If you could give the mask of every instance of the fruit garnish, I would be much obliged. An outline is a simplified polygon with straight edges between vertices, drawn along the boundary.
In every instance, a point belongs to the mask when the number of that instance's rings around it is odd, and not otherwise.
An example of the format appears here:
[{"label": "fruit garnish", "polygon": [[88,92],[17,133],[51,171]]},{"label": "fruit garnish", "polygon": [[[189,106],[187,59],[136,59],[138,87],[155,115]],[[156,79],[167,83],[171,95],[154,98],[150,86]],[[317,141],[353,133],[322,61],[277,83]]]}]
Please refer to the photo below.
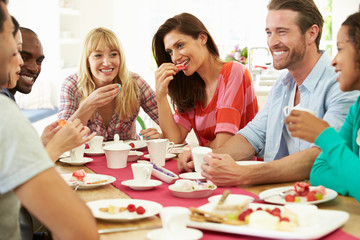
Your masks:
[{"label": "fruit garnish", "polygon": [[185,69],[187,67],[184,65],[176,65],[177,69],[180,71]]},{"label": "fruit garnish", "polygon": [[318,192],[319,193],[315,193],[315,196],[317,200],[322,200],[323,199],[323,195],[322,194]]},{"label": "fruit garnish", "polygon": [[288,202],[294,202],[295,200],[295,196],[290,194],[289,194],[285,196],[285,201]]},{"label": "fruit garnish", "polygon": [[131,148],[135,148],[135,144],[131,142],[130,144],[129,142],[129,145]]},{"label": "fruit garnish", "polygon": [[60,119],[58,123],[58,126],[61,128],[67,124],[67,121],[64,119]]},{"label": "fruit garnish", "polygon": [[307,201],[316,201],[317,199],[314,192],[309,192],[307,196]]},{"label": "fruit garnish", "polygon": [[301,198],[299,196],[295,196],[294,202],[301,202]]},{"label": "fruit garnish", "polygon": [[296,182],[296,184],[294,185],[295,193],[296,191],[297,195],[302,196],[307,196],[307,195],[309,191],[309,184],[305,182]]},{"label": "fruit garnish", "polygon": [[136,209],[135,205],[134,204],[130,204],[127,206],[127,210],[130,212],[134,212]]},{"label": "fruit garnish", "polygon": [[136,213],[140,215],[144,214],[145,213],[145,209],[141,206],[140,206],[136,208]]}]

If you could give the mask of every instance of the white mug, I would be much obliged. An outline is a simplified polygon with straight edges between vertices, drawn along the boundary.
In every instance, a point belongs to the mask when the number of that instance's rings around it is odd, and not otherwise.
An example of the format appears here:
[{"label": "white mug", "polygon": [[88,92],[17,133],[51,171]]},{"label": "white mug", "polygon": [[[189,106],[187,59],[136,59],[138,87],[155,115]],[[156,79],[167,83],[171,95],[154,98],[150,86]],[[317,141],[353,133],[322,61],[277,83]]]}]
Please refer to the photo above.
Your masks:
[{"label": "white mug", "polygon": [[294,107],[286,106],[283,108],[283,112],[286,118],[287,117],[290,115],[290,114],[292,110],[297,110],[307,112],[315,116],[316,116],[316,112],[312,110],[300,107],[298,106],[300,105],[298,105]]},{"label": "white mug", "polygon": [[169,142],[169,140],[167,139],[153,139],[155,140],[150,140],[146,141],[149,153],[150,158],[150,162],[152,162],[156,164],[158,166],[164,166],[165,164],[165,159],[167,152],[171,150],[173,148],[174,144],[173,142]]},{"label": "white mug", "polygon": [[75,148],[70,151],[70,160],[75,162],[76,161],[82,161],[83,159],[84,154],[85,144],[80,145],[79,147]]},{"label": "white mug", "polygon": [[133,163],[131,166],[133,174],[134,181],[136,185],[144,186],[145,185],[150,181],[151,173],[152,173],[153,165],[149,163]]},{"label": "white mug", "polygon": [[190,212],[188,208],[182,207],[177,207],[173,206],[175,207],[164,207],[160,212],[161,221],[164,229],[166,233],[170,236],[173,234],[181,234],[186,228],[187,223],[189,219],[189,216]]},{"label": "white mug", "polygon": [[118,144],[113,144],[105,146],[104,145],[104,150],[107,162],[107,167],[110,168],[114,169],[125,168],[127,165],[127,160],[129,152],[131,148],[129,145],[120,143]]},{"label": "white mug", "polygon": [[206,155],[210,152],[212,152],[212,149],[207,147],[197,146],[191,150],[194,163],[194,167],[196,172],[200,172],[202,171],[201,166],[203,164],[203,160]]},{"label": "white mug", "polygon": [[91,151],[96,152],[100,152],[102,151],[103,141],[104,137],[102,136],[94,136],[89,142],[89,147]]}]

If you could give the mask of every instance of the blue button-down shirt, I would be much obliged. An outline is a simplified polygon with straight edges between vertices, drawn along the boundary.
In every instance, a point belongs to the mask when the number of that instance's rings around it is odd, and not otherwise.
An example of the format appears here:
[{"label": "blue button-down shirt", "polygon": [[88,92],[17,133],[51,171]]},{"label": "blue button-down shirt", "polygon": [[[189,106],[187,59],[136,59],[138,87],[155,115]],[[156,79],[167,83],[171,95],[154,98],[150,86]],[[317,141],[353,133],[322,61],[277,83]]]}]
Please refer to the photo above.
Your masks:
[{"label": "blue button-down shirt", "polygon": [[[254,147],[258,157],[264,158],[264,161],[269,162],[309,148],[315,145],[302,140],[294,141],[297,144],[287,144],[284,136],[286,129],[284,121],[285,117],[283,113],[283,108],[288,105],[291,92],[295,86],[295,81],[288,71],[285,71],[276,82],[269,93],[268,99],[265,106],[246,127],[240,130],[237,134],[242,134]],[[317,117],[321,118],[328,122],[331,126],[338,130],[342,125],[350,107],[356,100],[359,95],[359,91],[346,92],[342,92],[336,79],[337,75],[331,65],[330,59],[326,53],[322,51],[322,55],[313,69],[302,84],[298,88],[300,92],[300,107],[307,108],[315,111]]]}]

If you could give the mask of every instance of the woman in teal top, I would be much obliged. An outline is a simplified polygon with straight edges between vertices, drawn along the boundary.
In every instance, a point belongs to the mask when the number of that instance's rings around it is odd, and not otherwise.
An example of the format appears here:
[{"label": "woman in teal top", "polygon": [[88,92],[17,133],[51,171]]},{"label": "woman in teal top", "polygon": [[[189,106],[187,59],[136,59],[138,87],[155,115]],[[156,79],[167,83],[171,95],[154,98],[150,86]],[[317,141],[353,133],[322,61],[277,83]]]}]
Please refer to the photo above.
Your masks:
[{"label": "woman in teal top", "polygon": [[[293,110],[288,118],[286,118],[286,123],[290,132],[293,137],[298,137],[309,142],[313,142],[323,150],[316,160],[313,166],[310,176],[311,185],[321,185],[336,190],[338,193],[351,196],[360,202],[360,160],[359,156],[360,134],[360,96],[354,105],[352,105],[341,129],[338,133],[324,121],[315,117],[307,112]],[[348,17],[342,25],[337,36],[337,44],[338,52],[332,62],[336,72],[339,73],[338,80],[342,91],[360,90],[360,13],[358,12]]]}]

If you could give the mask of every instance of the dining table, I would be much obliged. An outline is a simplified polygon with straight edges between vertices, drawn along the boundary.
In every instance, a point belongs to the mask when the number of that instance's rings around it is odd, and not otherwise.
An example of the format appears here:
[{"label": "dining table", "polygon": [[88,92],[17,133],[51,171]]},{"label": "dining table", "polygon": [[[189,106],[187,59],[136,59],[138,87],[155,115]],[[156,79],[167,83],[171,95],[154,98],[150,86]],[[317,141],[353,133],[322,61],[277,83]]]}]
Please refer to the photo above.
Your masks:
[{"label": "dining table", "polygon": [[[85,156],[92,158],[93,161],[81,166],[74,166],[63,162],[57,161],[55,165],[56,170],[61,174],[68,174],[81,169],[88,173],[104,174],[112,176],[116,178],[116,182],[95,188],[87,189],[79,189],[75,192],[84,202],[88,202],[105,199],[142,199],[156,202],[160,204],[164,207],[169,206],[198,207],[209,202],[207,198],[192,199],[180,198],[174,196],[168,188],[169,184],[164,182],[159,186],[149,190],[141,191],[134,190],[121,184],[122,181],[133,179],[131,167],[132,162],[128,162],[126,167],[121,169],[111,169],[107,168],[105,155],[98,156]],[[346,239],[360,239],[360,203],[351,197],[338,195],[335,199],[318,204],[318,209],[346,211],[349,215],[349,219],[339,228],[321,238],[325,240]],[[98,229],[108,229],[136,227],[135,230],[102,234],[100,235],[100,239],[106,240],[133,239],[147,239],[148,232],[152,231],[151,227],[158,228],[162,226],[160,216],[156,215],[151,217],[135,221],[123,222],[116,222],[97,219],[97,225]],[[224,187],[219,187],[214,191],[212,195],[221,195],[225,190],[229,190],[233,194],[241,194],[256,198],[263,191],[270,189],[287,186],[293,186],[296,182],[287,182],[285,183],[279,183],[265,184],[253,186]],[[247,239],[251,240],[256,239],[267,239],[258,237],[215,231],[203,230],[199,229],[204,233],[202,239],[210,240],[214,239]],[[178,175],[180,174],[177,168],[177,159],[176,157],[166,161],[165,168]],[[145,159],[143,154],[142,160]],[[152,179],[156,179],[152,175]]]}]

